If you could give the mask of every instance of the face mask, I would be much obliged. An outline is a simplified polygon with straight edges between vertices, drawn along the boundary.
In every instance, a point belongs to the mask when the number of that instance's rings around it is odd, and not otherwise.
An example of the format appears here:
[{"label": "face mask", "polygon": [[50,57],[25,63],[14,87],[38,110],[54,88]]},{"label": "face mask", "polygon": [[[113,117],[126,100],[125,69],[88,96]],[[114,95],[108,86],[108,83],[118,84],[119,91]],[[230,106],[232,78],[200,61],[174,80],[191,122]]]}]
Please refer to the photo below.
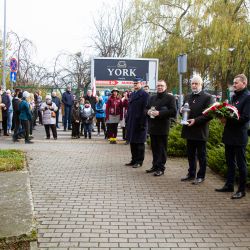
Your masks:
[{"label": "face mask", "polygon": [[90,104],[85,104],[85,107],[88,108],[90,107]]},{"label": "face mask", "polygon": [[46,100],[46,104],[51,104],[53,102],[50,100]]}]

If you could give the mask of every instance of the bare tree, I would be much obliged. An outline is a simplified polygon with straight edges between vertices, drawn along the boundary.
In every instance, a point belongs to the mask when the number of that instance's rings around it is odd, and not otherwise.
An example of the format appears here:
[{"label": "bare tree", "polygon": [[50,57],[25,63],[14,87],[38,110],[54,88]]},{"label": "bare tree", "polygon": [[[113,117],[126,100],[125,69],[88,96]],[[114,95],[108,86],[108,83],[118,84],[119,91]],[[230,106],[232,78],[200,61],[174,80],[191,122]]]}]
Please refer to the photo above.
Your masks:
[{"label": "bare tree", "polygon": [[131,41],[131,30],[127,22],[127,15],[128,11],[124,0],[118,2],[118,3],[114,8],[110,8],[106,5],[105,11],[103,10],[98,14],[96,19],[94,19],[95,33],[92,37],[94,43],[93,47],[96,49],[99,56],[110,57],[120,57],[127,56],[129,53]]}]

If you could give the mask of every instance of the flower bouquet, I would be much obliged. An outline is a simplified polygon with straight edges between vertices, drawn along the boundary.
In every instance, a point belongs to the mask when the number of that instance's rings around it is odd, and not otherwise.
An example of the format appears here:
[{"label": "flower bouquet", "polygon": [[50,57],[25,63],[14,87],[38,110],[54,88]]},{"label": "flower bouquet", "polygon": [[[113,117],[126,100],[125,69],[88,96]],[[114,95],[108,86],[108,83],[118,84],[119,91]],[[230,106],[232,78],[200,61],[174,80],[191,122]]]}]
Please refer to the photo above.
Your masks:
[{"label": "flower bouquet", "polygon": [[215,118],[234,118],[238,120],[239,120],[239,113],[236,107],[233,106],[225,102],[216,102],[209,107],[210,108],[205,109],[202,113],[205,115]]}]

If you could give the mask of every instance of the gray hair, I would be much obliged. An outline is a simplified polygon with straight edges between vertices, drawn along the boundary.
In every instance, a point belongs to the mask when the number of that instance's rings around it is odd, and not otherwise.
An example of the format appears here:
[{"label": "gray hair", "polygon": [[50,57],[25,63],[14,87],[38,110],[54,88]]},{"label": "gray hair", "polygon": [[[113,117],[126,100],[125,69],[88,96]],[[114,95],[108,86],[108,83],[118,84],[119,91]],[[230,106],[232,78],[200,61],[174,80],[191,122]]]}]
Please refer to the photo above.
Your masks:
[{"label": "gray hair", "polygon": [[203,81],[200,75],[196,75],[191,79],[191,83],[195,83],[194,82],[199,84],[202,85],[203,85]]}]

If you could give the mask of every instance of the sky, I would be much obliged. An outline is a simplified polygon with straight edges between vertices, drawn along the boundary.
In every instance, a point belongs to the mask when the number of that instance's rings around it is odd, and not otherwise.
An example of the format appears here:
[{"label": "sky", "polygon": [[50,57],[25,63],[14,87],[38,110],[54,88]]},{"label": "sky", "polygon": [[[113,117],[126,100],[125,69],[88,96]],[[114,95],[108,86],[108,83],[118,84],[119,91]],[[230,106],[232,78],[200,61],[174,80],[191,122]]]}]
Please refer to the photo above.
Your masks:
[{"label": "sky", "polygon": [[[89,49],[85,49],[92,43],[90,37],[93,32],[93,19],[102,8],[103,0],[6,0],[7,4],[7,32],[12,31],[16,33],[21,37],[31,40],[36,47],[37,51],[33,62],[41,64],[45,66],[49,66],[57,55],[61,52],[77,53],[77,52],[82,51],[93,52]],[[3,31],[3,12],[4,0],[0,0],[0,30]],[[111,4],[118,0],[108,0]]]}]

